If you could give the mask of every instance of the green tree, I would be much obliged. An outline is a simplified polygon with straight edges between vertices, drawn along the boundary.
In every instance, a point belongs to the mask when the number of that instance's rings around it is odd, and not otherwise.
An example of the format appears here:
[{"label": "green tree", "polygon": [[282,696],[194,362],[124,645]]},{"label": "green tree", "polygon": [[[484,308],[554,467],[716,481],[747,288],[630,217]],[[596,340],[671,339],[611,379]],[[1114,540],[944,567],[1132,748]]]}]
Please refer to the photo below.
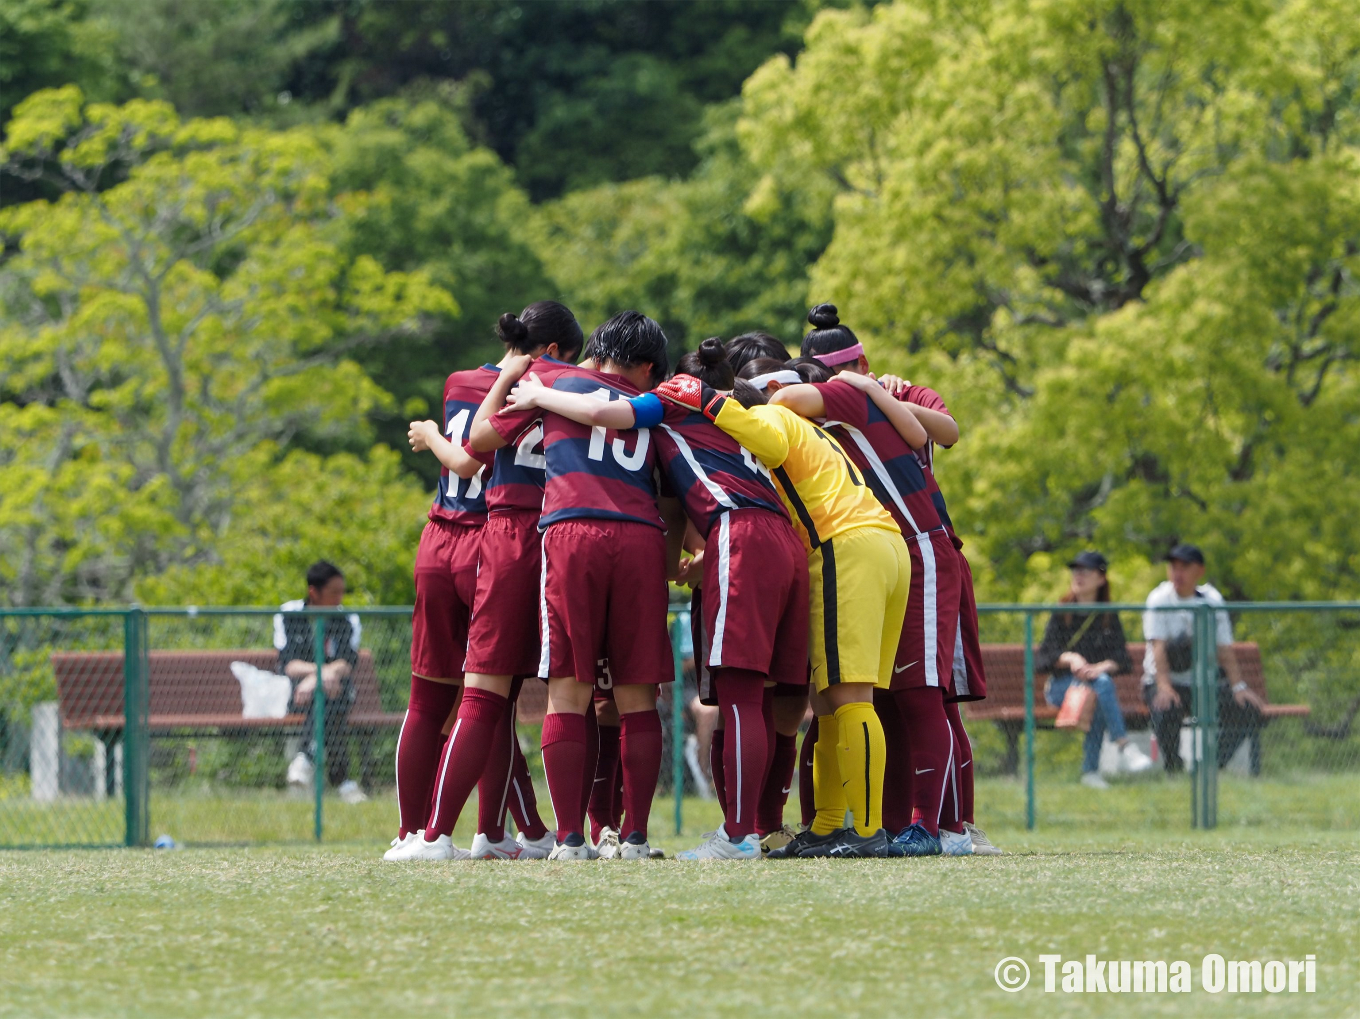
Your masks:
[{"label": "green tree", "polygon": [[735,135],[736,106],[731,104],[710,108],[707,131],[698,148],[704,159],[689,180],[669,182],[655,177],[576,192],[541,207],[537,227],[538,248],[569,303],[586,322],[596,323],[623,307],[636,307],[659,319],[676,348],[693,347],[704,337],[764,328],[795,344],[806,312],[807,268],[815,261],[830,237],[830,193],[808,196],[804,190],[758,189],[760,177],[743,153]]},{"label": "green tree", "polygon": [[1349,595],[1360,590],[1354,458],[1340,454],[1357,436],[1355,256],[1360,240],[1354,181],[1360,36],[1348,5],[1327,0],[1166,5],[1145,0],[967,3],[903,0],[869,11],[825,12],[812,25],[797,64],[776,57],[746,82],[742,141],[771,186],[797,188],[800,180],[834,184],[834,239],[812,273],[812,297],[836,302],[884,365],[941,388],[964,422],[964,442],[940,459],[940,474],[986,591],[998,596],[1019,594],[1064,553],[1091,542],[1133,563],[1153,560],[1176,538],[1201,540],[1215,558],[1215,576],[1236,596]]},{"label": "green tree", "polygon": [[[458,311],[430,323],[429,329],[398,344],[374,345],[356,353],[357,360],[397,402],[373,411],[380,438],[396,449],[406,449],[406,431],[411,415],[437,413],[448,372],[500,354],[493,327],[500,314],[554,293],[528,234],[532,211],[513,174],[492,151],[470,142],[458,118],[459,92],[443,86],[408,98],[382,100],[351,113],[344,126],[318,130],[333,161],[332,187],[336,194],[363,194],[363,200],[347,219],[349,252],[372,257],[389,270],[426,273],[435,284],[458,295]],[[406,451],[406,464],[434,484],[439,465],[428,455],[415,456]]]},{"label": "green tree", "polygon": [[15,110],[0,158],[9,174],[43,179],[64,192],[60,200],[32,202],[0,212],[0,227],[19,250],[0,270],[0,571],[7,602],[22,604],[126,597],[137,580],[172,568],[218,562],[217,546],[243,508],[238,495],[272,467],[266,452],[304,434],[321,438],[364,433],[368,411],[391,400],[350,356],[365,344],[396,342],[423,329],[426,316],[453,314],[456,303],[423,272],[388,273],[370,256],[349,254],[348,218],[364,199],[332,195],[328,154],[312,132],[251,130],[224,120],[180,120],[165,103],[85,104],[77,87],[36,93]]}]

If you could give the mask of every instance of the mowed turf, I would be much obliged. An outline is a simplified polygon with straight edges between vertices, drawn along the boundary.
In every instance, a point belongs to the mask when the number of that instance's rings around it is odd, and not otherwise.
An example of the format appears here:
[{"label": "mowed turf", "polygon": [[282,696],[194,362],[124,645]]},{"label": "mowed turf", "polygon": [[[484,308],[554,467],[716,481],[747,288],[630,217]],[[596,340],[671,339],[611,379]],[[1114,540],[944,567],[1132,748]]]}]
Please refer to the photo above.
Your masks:
[{"label": "mowed turf", "polygon": [[[1194,1015],[1360,1015],[1360,854],[1353,833],[1271,829],[1110,836],[997,829],[991,833],[1013,853],[1001,858],[686,865],[672,862],[575,864],[518,863],[383,864],[372,846],[17,852],[0,854],[0,1015],[174,1016],[319,1015],[763,1015],[778,1012],[819,1016]],[[1049,951],[1072,957],[1189,960],[1196,990],[1187,995],[1044,994],[1038,956]],[[1199,989],[1199,961],[1208,951],[1242,959],[1318,958],[1316,995],[1209,995]],[[996,961],[1013,954],[1029,961],[1035,980],[1018,995],[1001,992],[992,978]]]}]

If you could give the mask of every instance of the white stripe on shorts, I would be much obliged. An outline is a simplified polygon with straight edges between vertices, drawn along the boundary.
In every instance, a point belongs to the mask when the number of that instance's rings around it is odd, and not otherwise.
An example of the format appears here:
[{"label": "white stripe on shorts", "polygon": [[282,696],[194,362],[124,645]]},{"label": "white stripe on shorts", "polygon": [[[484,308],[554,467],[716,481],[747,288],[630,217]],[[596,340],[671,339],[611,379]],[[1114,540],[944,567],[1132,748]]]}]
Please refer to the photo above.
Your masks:
[{"label": "white stripe on shorts", "polygon": [[962,618],[961,613],[956,626],[956,637],[952,672],[954,683],[954,693],[956,697],[965,695],[970,692],[969,688],[967,670],[962,635]]},{"label": "white stripe on shorts", "polygon": [[718,540],[718,571],[719,601],[708,663],[709,667],[720,667],[722,663],[722,655],[729,595],[730,565],[730,522],[728,513],[724,513],[720,516]]},{"label": "white stripe on shorts", "polygon": [[548,609],[546,597],[546,579],[548,567],[545,542],[541,540],[541,567],[539,608],[540,614],[540,630],[541,648],[538,677],[545,680],[549,678],[550,658],[550,631]]},{"label": "white stripe on shorts", "polygon": [[924,643],[923,660],[927,686],[938,687],[942,685],[938,669],[938,631],[937,588],[938,582],[936,561],[930,534],[918,534],[916,538],[923,565],[923,607]]}]

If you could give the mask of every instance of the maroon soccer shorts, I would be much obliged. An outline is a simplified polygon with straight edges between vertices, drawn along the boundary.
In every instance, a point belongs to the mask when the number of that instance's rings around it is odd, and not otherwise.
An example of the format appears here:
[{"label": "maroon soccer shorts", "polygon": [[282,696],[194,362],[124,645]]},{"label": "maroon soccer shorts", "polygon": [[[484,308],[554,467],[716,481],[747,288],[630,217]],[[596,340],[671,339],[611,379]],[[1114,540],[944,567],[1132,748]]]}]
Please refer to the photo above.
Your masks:
[{"label": "maroon soccer shorts", "polygon": [[912,574],[909,598],[901,637],[896,653],[890,689],[895,690],[929,686],[943,689],[948,694],[952,689],[952,674],[960,600],[961,577],[957,553],[946,531],[941,528],[924,535],[904,536],[911,559]]},{"label": "maroon soccer shorts", "polygon": [[639,522],[584,518],[554,522],[543,532],[540,597],[541,651],[537,673],[541,678],[574,676],[580,681],[595,684],[597,661],[608,657],[613,686],[663,683],[674,675],[666,624],[668,589],[665,577],[665,542],[662,530]]},{"label": "maroon soccer shorts", "polygon": [[475,594],[481,525],[470,526],[432,520],[427,523],[419,543],[414,572],[416,593],[412,627],[411,670],[416,676],[436,680],[462,680],[470,616]]},{"label": "maroon soccer shorts", "polygon": [[538,530],[539,512],[535,510],[491,512],[482,531],[476,589],[468,637],[466,672],[489,675],[536,676],[540,657],[539,636],[539,588],[541,576],[541,536]]},{"label": "maroon soccer shorts", "polygon": [[986,681],[979,638],[978,618],[971,571],[966,558],[959,550],[957,557],[960,567],[960,604],[953,673],[954,688],[949,699],[955,701],[969,701],[986,699]]},{"label": "maroon soccer shorts", "polygon": [[702,624],[695,634],[695,657],[701,703],[717,703],[710,683],[713,669],[736,668],[761,673],[784,689],[806,685],[808,656],[809,582],[806,550],[785,521],[762,509],[744,509],[724,513],[708,534],[704,550],[702,596],[691,620],[701,618]]}]

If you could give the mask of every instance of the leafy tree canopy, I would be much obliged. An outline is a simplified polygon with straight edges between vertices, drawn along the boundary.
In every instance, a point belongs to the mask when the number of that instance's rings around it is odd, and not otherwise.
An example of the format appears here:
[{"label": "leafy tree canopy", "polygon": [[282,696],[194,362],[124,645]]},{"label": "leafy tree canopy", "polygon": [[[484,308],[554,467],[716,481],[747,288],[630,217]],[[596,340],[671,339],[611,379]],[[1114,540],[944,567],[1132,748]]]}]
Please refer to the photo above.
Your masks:
[{"label": "leafy tree canopy", "polygon": [[[454,314],[457,303],[423,271],[389,273],[370,255],[353,254],[348,225],[364,208],[364,195],[335,195],[327,149],[312,131],[246,129],[227,120],[183,120],[165,103],[86,104],[77,87],[35,93],[16,108],[0,157],[9,175],[43,179],[63,193],[56,202],[38,200],[0,212],[0,229],[17,241],[19,251],[0,268],[0,583],[11,604],[128,598],[138,581],[174,568],[222,563],[220,542],[238,516],[256,514],[249,495],[277,496],[261,479],[274,469],[274,451],[298,436],[364,436],[369,411],[392,401],[352,357],[362,346],[391,343],[422,331],[427,318]],[[303,514],[327,486],[297,492],[295,510]]]},{"label": "leafy tree canopy", "polygon": [[1067,553],[1089,544],[1146,565],[1177,539],[1205,544],[1221,586],[1237,597],[1331,596],[1360,594],[1360,535],[1351,524],[1360,505],[1353,448],[1360,437],[1360,399],[1356,376],[1360,207],[1355,83],[1360,72],[1360,28],[1344,2],[1163,4],[1138,0],[946,3],[906,0],[879,9],[819,14],[797,63],[776,56],[746,83],[742,139],[771,187],[813,178],[834,183],[834,238],[812,273],[811,297],[836,302],[882,364],[939,388],[961,414],[965,438],[939,470],[989,594],[1017,595]]}]

